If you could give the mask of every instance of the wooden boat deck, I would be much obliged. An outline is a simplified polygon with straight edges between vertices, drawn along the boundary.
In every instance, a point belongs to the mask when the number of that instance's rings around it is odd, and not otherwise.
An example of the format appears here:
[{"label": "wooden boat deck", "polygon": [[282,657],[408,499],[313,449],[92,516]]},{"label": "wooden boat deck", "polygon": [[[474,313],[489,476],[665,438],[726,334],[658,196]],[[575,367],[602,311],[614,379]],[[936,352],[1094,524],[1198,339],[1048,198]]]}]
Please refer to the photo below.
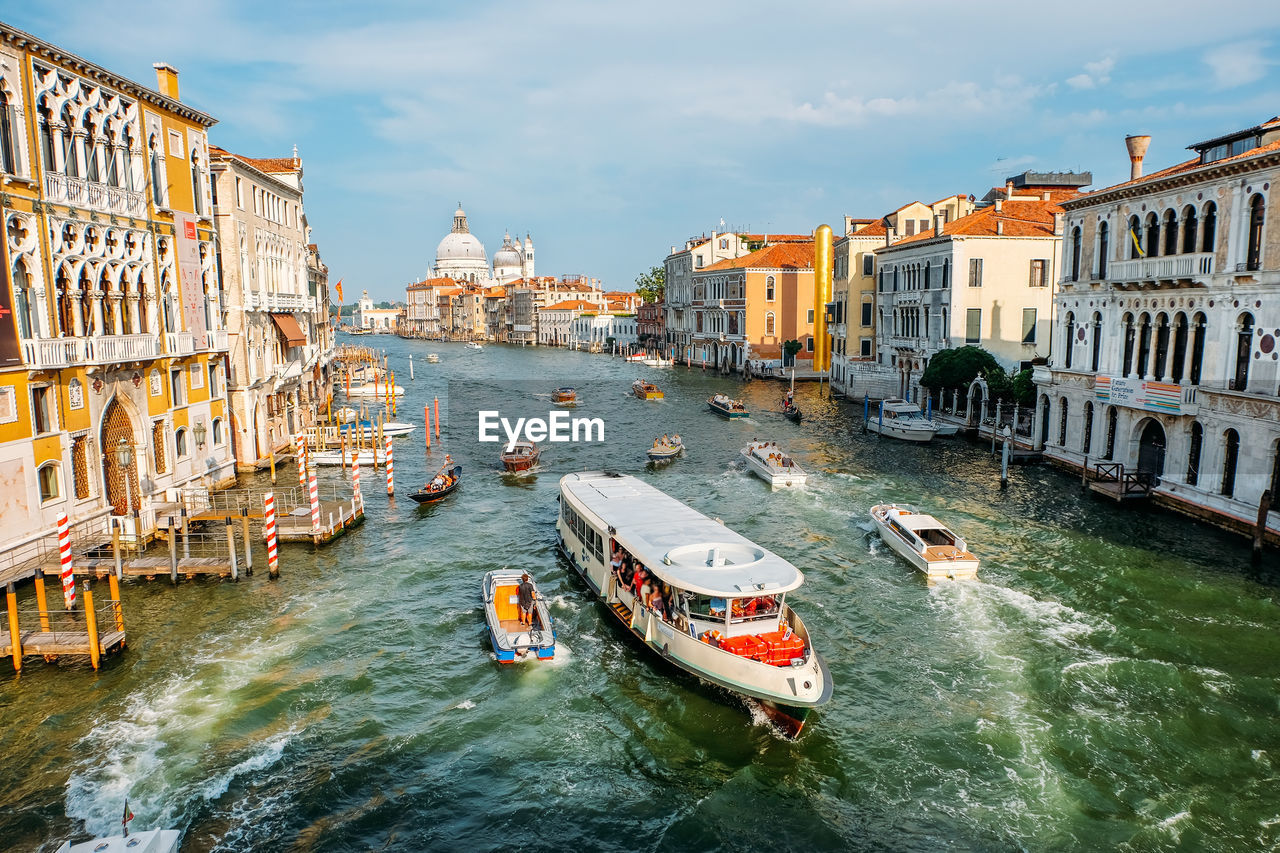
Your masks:
[{"label": "wooden boat deck", "polygon": [[958,560],[977,560],[976,556],[969,552],[950,545],[935,545],[927,547],[923,553],[924,559],[931,564],[935,562],[946,563]]}]

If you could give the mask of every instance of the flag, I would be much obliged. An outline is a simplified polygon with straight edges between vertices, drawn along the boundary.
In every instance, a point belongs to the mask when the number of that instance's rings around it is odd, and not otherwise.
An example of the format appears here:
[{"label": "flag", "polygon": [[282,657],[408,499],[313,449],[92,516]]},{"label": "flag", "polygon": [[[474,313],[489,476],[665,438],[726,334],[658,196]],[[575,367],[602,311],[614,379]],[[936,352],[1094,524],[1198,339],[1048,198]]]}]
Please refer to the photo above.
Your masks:
[{"label": "flag", "polygon": [[334,287],[337,293],[340,305],[343,301],[342,280],[340,278]]},{"label": "flag", "polygon": [[1142,247],[1136,232],[1133,228],[1130,228],[1129,232],[1135,248],[1139,257],[1145,257],[1146,253]]},{"label": "flag", "polygon": [[134,818],[134,815],[129,808],[127,798],[126,798],[122,820],[123,834],[126,838],[128,835],[128,822]]}]

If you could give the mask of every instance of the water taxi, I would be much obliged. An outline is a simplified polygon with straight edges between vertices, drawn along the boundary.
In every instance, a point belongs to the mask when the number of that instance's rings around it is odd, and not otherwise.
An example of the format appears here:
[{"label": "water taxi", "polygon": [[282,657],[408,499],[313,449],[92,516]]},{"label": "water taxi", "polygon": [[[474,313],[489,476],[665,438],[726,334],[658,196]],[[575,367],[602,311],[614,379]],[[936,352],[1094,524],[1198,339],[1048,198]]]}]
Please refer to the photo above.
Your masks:
[{"label": "water taxi", "polygon": [[500,457],[502,463],[506,471],[513,473],[518,473],[530,470],[537,465],[540,457],[540,450],[535,443],[527,441],[517,441],[510,450],[504,450]]},{"label": "water taxi", "polygon": [[[815,649],[805,624],[785,600],[785,594],[802,586],[805,576],[792,564],[636,477],[602,472],[578,472],[560,479],[559,545],[568,560],[625,631],[661,657],[685,671],[755,703],[789,736],[798,735],[810,711],[830,700],[833,685],[825,662]],[[618,573],[611,568],[615,553],[622,565]]]},{"label": "water taxi", "polygon": [[676,434],[669,437],[665,435],[661,438],[654,440],[653,444],[646,452],[650,461],[656,462],[670,460],[683,453],[684,445],[680,436]]},{"label": "water taxi", "polygon": [[636,397],[643,400],[659,400],[664,399],[664,394],[657,386],[642,379],[636,379],[632,385],[633,392]]},{"label": "water taxi", "polygon": [[652,358],[645,357],[642,361],[643,364],[650,367],[669,367],[674,363],[669,359],[664,359],[660,356]]},{"label": "water taxi", "polygon": [[460,485],[462,469],[460,464],[450,466],[451,460],[447,460],[444,467],[439,471],[420,489],[410,494],[411,499],[420,504],[436,503],[456,491]]},{"label": "water taxi", "polygon": [[426,362],[432,364],[439,363],[440,359],[438,353],[428,353],[426,356]]},{"label": "water taxi", "polygon": [[806,484],[807,476],[805,472],[792,458],[779,448],[777,442],[761,442],[753,441],[740,450],[748,469],[769,484],[772,489],[802,487]]},{"label": "water taxi", "polygon": [[576,403],[576,390],[572,387],[561,387],[554,390],[551,396],[553,403],[564,405],[572,404]]},{"label": "water taxi", "polygon": [[707,399],[708,408],[713,412],[726,418],[732,419],[749,417],[750,413],[742,402],[721,394],[717,394]]},{"label": "water taxi", "polygon": [[528,658],[531,654],[538,660],[550,660],[554,658],[556,637],[555,629],[544,599],[534,586],[532,624],[522,623],[518,603],[518,588],[527,573],[515,570],[496,570],[485,573],[482,588],[485,616],[493,650],[499,663],[512,663]]},{"label": "water taxi", "polygon": [[470,341],[465,346],[466,349],[477,351],[483,350],[483,346],[479,343],[475,341]]},{"label": "water taxi", "polygon": [[882,540],[892,549],[925,574],[930,585],[938,580],[951,579],[964,580],[975,579],[979,563],[978,558],[968,551],[965,541],[932,516],[919,513],[914,507],[895,504],[883,504],[872,507],[870,514]]},{"label": "water taxi", "polygon": [[65,840],[55,853],[178,853],[182,833],[178,830],[155,829],[130,833],[123,835],[99,838],[75,844]]},{"label": "water taxi", "polygon": [[932,440],[939,429],[932,420],[925,417],[917,405],[898,399],[889,399],[881,402],[878,412],[873,412],[867,420],[866,427],[869,431],[903,440],[917,442],[927,442]]}]

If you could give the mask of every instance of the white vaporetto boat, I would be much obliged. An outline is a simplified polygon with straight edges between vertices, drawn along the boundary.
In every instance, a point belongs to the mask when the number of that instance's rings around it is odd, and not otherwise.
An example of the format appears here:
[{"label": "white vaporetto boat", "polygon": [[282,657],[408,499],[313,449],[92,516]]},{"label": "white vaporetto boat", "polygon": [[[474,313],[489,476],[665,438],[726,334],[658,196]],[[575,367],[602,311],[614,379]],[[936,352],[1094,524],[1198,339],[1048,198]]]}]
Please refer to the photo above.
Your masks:
[{"label": "white vaporetto boat", "polygon": [[[791,736],[798,735],[810,711],[831,699],[832,677],[798,614],[785,602],[785,594],[802,586],[804,575],[789,562],[635,477],[601,472],[581,472],[567,475],[560,480],[560,513],[557,524],[561,548],[571,564],[629,634],[678,668],[759,704],[768,716]],[[617,574],[611,566],[615,552],[622,564]]]},{"label": "white vaporetto boat", "polygon": [[966,580],[975,578],[979,563],[978,558],[968,551],[966,543],[935,518],[918,512],[914,507],[895,504],[882,504],[872,507],[870,514],[882,540],[892,549],[925,574],[929,583],[947,579]]},{"label": "white vaporetto boat", "polygon": [[777,442],[761,442],[753,441],[740,451],[746,463],[747,468],[769,484],[772,489],[802,487],[806,484],[807,476],[804,470],[787,454],[779,448]]},{"label": "white vaporetto boat", "polygon": [[918,442],[932,441],[938,430],[937,424],[923,415],[917,405],[898,399],[892,399],[881,402],[879,410],[871,413],[866,425],[869,431],[904,440]]}]

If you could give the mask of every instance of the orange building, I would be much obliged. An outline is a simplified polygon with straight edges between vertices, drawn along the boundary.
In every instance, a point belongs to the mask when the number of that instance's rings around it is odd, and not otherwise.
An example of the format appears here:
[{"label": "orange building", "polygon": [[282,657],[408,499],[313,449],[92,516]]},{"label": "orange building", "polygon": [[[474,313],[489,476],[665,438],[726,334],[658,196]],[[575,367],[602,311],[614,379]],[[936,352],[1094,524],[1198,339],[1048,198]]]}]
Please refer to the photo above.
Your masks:
[{"label": "orange building", "polygon": [[691,361],[712,364],[724,372],[741,371],[748,360],[782,365],[784,356],[783,347],[788,340],[802,344],[795,360],[812,360],[814,308],[814,243],[810,241],[771,244],[741,257],[724,260],[693,272],[692,308],[694,315]]}]

